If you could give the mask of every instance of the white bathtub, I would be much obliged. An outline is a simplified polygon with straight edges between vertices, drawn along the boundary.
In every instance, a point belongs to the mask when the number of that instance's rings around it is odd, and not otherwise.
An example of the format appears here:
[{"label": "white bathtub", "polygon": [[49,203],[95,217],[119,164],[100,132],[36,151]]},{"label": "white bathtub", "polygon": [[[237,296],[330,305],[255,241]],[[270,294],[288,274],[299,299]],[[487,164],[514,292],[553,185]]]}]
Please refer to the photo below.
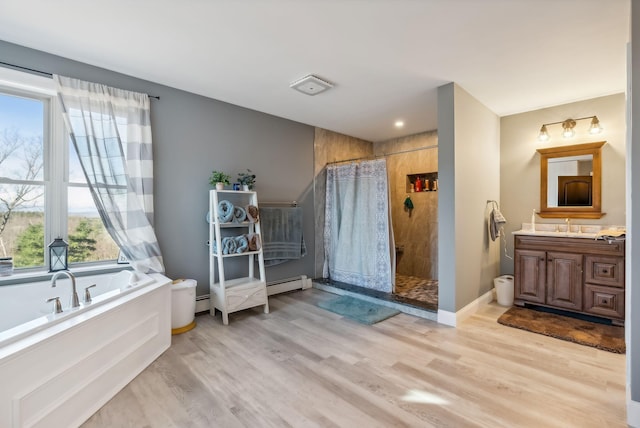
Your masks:
[{"label": "white bathtub", "polygon": [[[171,338],[171,297],[170,280],[162,275],[123,271],[116,274],[77,278],[77,289],[82,303],[85,288],[95,283],[97,287],[91,288],[92,302],[75,309],[69,309],[71,290],[70,280],[65,277],[58,279],[56,288],[51,288],[50,281],[0,287],[0,427],[72,427],[80,425],[170,346]],[[61,296],[64,313],[53,315],[53,303],[46,303],[47,298]]]}]

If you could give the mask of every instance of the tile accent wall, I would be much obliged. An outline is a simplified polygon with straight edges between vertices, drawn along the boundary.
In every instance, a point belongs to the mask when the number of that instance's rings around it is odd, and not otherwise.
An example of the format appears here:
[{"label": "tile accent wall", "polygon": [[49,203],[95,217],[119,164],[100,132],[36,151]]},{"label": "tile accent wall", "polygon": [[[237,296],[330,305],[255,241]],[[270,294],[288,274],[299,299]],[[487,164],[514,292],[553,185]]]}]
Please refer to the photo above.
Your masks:
[{"label": "tile accent wall", "polygon": [[[374,155],[380,155],[394,153],[387,157],[391,194],[392,220],[396,247],[403,247],[403,251],[397,253],[397,265],[396,270],[398,274],[407,275],[429,279],[438,279],[438,219],[437,212],[439,192],[407,193],[406,188],[407,175],[438,171],[438,148],[411,151],[406,153],[398,153],[423,147],[436,146],[438,142],[436,130],[401,138],[374,143]],[[406,196],[410,196],[414,206],[410,217],[404,206]]]}]

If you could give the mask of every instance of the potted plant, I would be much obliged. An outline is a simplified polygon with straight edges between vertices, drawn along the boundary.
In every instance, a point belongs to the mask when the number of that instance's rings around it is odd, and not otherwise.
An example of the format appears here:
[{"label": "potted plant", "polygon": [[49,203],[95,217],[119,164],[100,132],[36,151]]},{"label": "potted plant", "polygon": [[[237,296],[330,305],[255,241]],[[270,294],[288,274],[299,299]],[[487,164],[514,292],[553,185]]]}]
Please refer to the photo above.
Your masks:
[{"label": "potted plant", "polygon": [[243,190],[251,190],[254,188],[256,176],[250,169],[247,169],[247,173],[243,172],[238,174],[238,180],[243,186]]},{"label": "potted plant", "polygon": [[223,172],[213,170],[211,175],[210,178],[210,183],[211,185],[215,185],[217,190],[223,190],[225,184],[228,185],[230,184],[230,176]]}]

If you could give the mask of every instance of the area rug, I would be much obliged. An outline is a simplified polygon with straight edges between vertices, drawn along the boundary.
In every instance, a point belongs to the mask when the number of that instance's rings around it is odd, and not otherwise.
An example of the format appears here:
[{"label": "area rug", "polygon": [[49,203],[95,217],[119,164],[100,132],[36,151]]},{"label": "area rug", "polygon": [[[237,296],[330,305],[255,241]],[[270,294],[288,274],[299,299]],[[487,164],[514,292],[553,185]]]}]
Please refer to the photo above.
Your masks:
[{"label": "area rug", "polygon": [[400,311],[384,306],[348,296],[342,296],[326,301],[320,301],[317,305],[322,308],[346,317],[361,323],[371,325],[396,315],[400,313]]},{"label": "area rug", "polygon": [[626,353],[624,334],[624,327],[609,325],[532,309],[523,308],[514,306],[497,319],[500,324],[525,330],[584,345],[615,353]]}]

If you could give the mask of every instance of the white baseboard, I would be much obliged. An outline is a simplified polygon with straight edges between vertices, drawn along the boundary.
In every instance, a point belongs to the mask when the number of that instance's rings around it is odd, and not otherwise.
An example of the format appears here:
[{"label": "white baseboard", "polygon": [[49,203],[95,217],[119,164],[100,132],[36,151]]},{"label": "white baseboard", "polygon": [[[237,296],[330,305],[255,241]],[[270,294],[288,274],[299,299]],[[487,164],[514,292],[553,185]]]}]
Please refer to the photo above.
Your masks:
[{"label": "white baseboard", "polygon": [[448,311],[438,309],[438,323],[455,327],[461,322],[468,318],[478,311],[481,305],[489,304],[493,299],[493,289],[491,289],[455,313]]},{"label": "white baseboard", "polygon": [[298,278],[293,278],[272,283],[267,283],[267,295],[269,296],[299,289],[303,290],[308,289],[312,287],[312,283],[311,279],[307,278],[306,275],[302,275]]},{"label": "white baseboard", "polygon": [[[305,290],[312,287],[312,280],[305,275],[295,278],[291,278],[270,283],[267,283],[267,295],[269,296],[295,290]],[[195,313],[205,312],[210,310],[210,304],[209,295],[207,294],[196,297],[196,304]]]}]

